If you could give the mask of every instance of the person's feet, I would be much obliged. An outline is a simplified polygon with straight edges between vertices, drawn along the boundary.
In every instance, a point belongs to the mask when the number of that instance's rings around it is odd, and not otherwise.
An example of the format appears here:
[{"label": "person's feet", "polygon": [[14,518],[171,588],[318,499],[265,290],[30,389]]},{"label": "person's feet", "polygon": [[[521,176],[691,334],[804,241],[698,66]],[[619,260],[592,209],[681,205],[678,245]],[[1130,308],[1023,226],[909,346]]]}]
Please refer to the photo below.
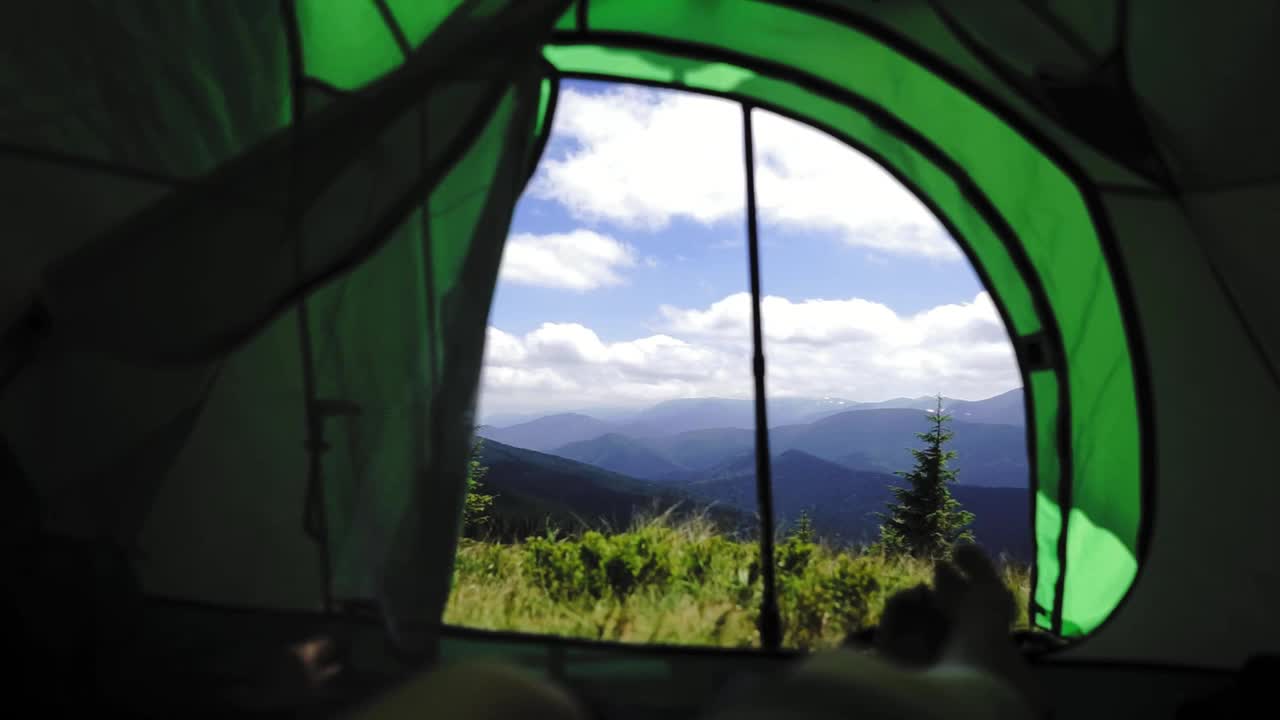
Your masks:
[{"label": "person's feet", "polygon": [[887,603],[876,636],[876,650],[883,657],[900,665],[919,668],[939,664],[952,664],[978,668],[1007,682],[1034,705],[1038,706],[1038,695],[1030,668],[1009,635],[1015,612],[1014,597],[1004,585],[997,570],[981,549],[972,544],[956,548],[953,559],[936,563],[933,588],[920,585],[894,595]]},{"label": "person's feet", "polygon": [[940,610],[947,618],[948,632],[939,657],[940,663],[956,663],[980,668],[1010,683],[1034,707],[1040,708],[1040,698],[1030,667],[1009,634],[1016,610],[1014,597],[1004,584],[996,568],[983,551],[973,545],[965,545],[956,549],[952,562],[940,562],[936,565],[934,590]]}]

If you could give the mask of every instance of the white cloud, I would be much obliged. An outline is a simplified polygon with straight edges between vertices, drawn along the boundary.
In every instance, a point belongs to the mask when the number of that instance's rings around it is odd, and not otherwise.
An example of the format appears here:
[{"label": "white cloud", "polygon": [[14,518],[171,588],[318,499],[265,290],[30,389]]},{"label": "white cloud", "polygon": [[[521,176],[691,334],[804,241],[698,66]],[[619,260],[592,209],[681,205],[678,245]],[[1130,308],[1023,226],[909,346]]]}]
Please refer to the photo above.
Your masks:
[{"label": "white cloud", "polygon": [[[1016,359],[992,301],[982,292],[969,302],[942,305],[911,315],[901,315],[881,304],[861,299],[795,301],[769,295],[762,303],[768,365],[768,389],[772,396],[842,397],[855,400],[875,400],[940,391],[952,397],[980,399],[1019,385]],[[488,412],[569,409],[601,405],[646,405],[673,398],[706,396],[748,397],[751,389],[749,296],[740,292],[700,308],[662,307],[659,332],[619,342],[604,342],[592,329],[574,323],[546,323],[521,337],[490,327],[483,380],[482,402]]]},{"label": "white cloud", "polygon": [[570,139],[578,146],[564,158],[545,157],[531,187],[535,195],[556,200],[581,219],[604,219],[635,227],[660,228],[677,216],[708,224],[741,213],[744,179],[742,160],[741,113],[737,104],[724,100],[685,93],[664,93],[633,87],[620,87],[598,96],[567,90],[560,94],[552,136]]},{"label": "white cloud", "polygon": [[534,360],[560,366],[602,362],[607,359],[608,351],[594,331],[576,323],[548,323],[543,324],[537,329],[525,336],[525,346]]},{"label": "white cloud", "polygon": [[[597,95],[565,90],[558,104],[554,132],[574,146],[562,156],[545,158],[530,190],[537,196],[558,201],[579,219],[658,229],[679,217],[708,225],[724,221],[742,222],[745,182],[742,159],[741,112],[737,103],[693,94],[622,86]],[[957,247],[926,207],[879,165],[826,134],[772,113],[757,110],[753,116],[756,144],[758,205],[767,228],[832,234],[845,243],[886,253],[952,260],[962,257]]]},{"label": "white cloud", "polygon": [[505,366],[513,366],[521,363],[527,358],[527,353],[520,339],[497,328],[490,326],[487,330],[484,361],[486,365]]},{"label": "white cloud", "polygon": [[500,281],[515,284],[583,291],[622,284],[626,281],[619,271],[637,265],[636,252],[628,245],[605,235],[579,228],[569,233],[535,235],[526,233],[514,234],[506,242],[500,270]]}]

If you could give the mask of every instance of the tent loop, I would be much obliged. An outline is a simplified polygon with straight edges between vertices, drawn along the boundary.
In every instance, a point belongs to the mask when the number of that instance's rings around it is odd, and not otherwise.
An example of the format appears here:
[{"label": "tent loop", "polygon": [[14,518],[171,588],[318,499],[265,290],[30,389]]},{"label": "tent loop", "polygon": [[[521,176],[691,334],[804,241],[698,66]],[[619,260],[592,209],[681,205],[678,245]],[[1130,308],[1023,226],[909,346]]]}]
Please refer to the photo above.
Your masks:
[{"label": "tent loop", "polygon": [[1011,337],[1016,355],[1024,366],[1026,371],[1047,370],[1053,370],[1059,361],[1053,357],[1053,344],[1044,331],[1031,334]]}]

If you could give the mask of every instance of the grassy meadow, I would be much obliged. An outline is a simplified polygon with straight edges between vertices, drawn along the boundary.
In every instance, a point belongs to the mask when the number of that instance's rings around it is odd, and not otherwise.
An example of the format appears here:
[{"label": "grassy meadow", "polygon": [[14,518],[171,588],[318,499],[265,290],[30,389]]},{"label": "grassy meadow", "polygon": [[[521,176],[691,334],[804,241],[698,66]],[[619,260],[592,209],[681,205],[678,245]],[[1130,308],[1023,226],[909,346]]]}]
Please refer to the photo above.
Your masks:
[{"label": "grassy meadow", "polygon": [[[638,520],[622,533],[591,530],[564,537],[553,531],[511,543],[462,539],[457,558],[446,623],[484,629],[553,634],[595,640],[737,647],[759,646],[756,618],[762,591],[757,544],[724,536],[706,517],[674,519],[669,514]],[[811,533],[801,531],[780,539],[776,546],[778,594],[786,647],[815,648],[838,646],[848,634],[877,624],[887,598],[899,590],[932,581],[932,562],[867,550],[839,550],[813,540]],[[1007,563],[1001,565],[1007,584],[1018,600],[1017,628],[1025,628],[1030,575],[1028,567]]]}]

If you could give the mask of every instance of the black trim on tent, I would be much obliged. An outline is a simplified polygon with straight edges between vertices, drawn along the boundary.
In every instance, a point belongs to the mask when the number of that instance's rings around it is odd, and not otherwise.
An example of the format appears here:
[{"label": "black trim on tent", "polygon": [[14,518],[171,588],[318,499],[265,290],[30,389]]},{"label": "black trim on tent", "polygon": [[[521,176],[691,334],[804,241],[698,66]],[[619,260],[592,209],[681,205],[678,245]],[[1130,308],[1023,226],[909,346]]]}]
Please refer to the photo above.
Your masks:
[{"label": "black trim on tent", "polygon": [[1024,9],[1037,17],[1044,25],[1048,27],[1067,45],[1082,58],[1095,63],[1099,58],[1099,54],[1071,27],[1045,5],[1027,0],[1018,0]]},{"label": "black trim on tent", "polygon": [[[1156,464],[1154,396],[1151,387],[1149,360],[1136,311],[1135,295],[1105,207],[1090,176],[1080,164],[1043,131],[1006,101],[935,53],[889,26],[845,9],[826,5],[813,6],[800,0],[767,0],[772,3],[832,21],[873,37],[968,95],[1021,135],[1072,180],[1081,193],[1098,231],[1100,243],[1113,283],[1131,355],[1139,426],[1140,464],[1140,515],[1135,550],[1137,570],[1128,590],[1108,616],[1090,634],[1105,628],[1129,600],[1143,573],[1154,521]],[[1116,28],[1116,46],[1123,55],[1127,50],[1130,8],[1129,0],[1119,0]],[[1064,127],[1065,132],[1093,146],[1072,128]],[[1078,645],[1090,636],[1085,636],[1072,645]],[[1140,188],[1134,187],[1126,192],[1138,192]]]},{"label": "black trim on tent", "polygon": [[[1128,602],[1144,571],[1153,527],[1155,499],[1156,435],[1148,356],[1136,312],[1135,295],[1107,213],[1098,188],[1080,164],[1042,131],[997,96],[937,56],[891,29],[852,14],[832,8],[800,8],[787,0],[769,0],[775,4],[785,5],[831,19],[875,37],[966,93],[1019,133],[1071,179],[1081,194],[1099,235],[1100,244],[1116,293],[1120,313],[1131,355],[1139,426],[1140,480],[1140,513],[1135,552],[1137,570],[1128,590],[1105,619],[1088,634],[1072,643],[1073,648],[1106,627]],[[1128,22],[1128,1],[1122,0],[1117,22],[1117,47],[1124,53]],[[1144,192],[1140,187],[1110,185],[1107,190],[1132,193]],[[1063,126],[1068,133],[1094,146],[1072,128]]]},{"label": "black trim on tent", "polygon": [[578,0],[575,10],[575,19],[576,31],[580,33],[586,33],[589,31],[588,14],[588,0]]},{"label": "black trim on tent", "polygon": [[[1051,85],[1041,81],[1046,79],[1023,73],[998,56],[979,40],[936,0],[931,0],[930,5],[938,17],[959,43],[982,63],[1005,85],[1021,95],[1025,100],[1116,164],[1163,188],[1172,188],[1172,177],[1149,136],[1141,131],[1136,121],[1136,109],[1131,102],[1119,106],[1113,97],[1099,95],[1096,91],[1105,88],[1105,84],[1094,84],[1094,94],[1078,94],[1086,88],[1058,86],[1058,95],[1051,93]],[[1091,68],[1091,76],[1101,80],[1114,59],[1114,53]],[[1097,123],[1098,115],[1093,109],[1100,103],[1112,108],[1106,116],[1107,124]],[[1082,130],[1081,125],[1091,128],[1093,132]],[[1154,161],[1144,164],[1143,159]]]},{"label": "black trim on tent", "polygon": [[[800,0],[768,0],[773,4],[832,21],[870,36],[964,92],[1021,135],[1070,178],[1081,193],[1099,234],[1100,243],[1116,292],[1120,312],[1131,354],[1139,425],[1140,463],[1140,516],[1135,548],[1137,571],[1128,591],[1104,621],[1094,628],[1093,634],[1105,627],[1124,605],[1141,578],[1152,532],[1155,501],[1155,423],[1148,357],[1136,312],[1135,296],[1107,214],[1091,179],[1083,167],[1044,132],[1007,102],[936,54],[891,27],[865,16],[827,5],[812,5]],[[1120,0],[1116,22],[1117,46],[1124,53],[1129,23],[1129,0]],[[1112,191],[1141,192],[1140,187],[1112,186]],[[1093,146],[1071,127],[1064,127],[1065,132]],[[1031,468],[1036,467],[1034,443],[1029,443]],[[1037,474],[1033,469],[1031,490],[1034,497]],[[1030,398],[1029,386],[1024,375],[1024,397]]]},{"label": "black trim on tent", "polygon": [[[1061,518],[1057,549],[1058,559],[1058,575],[1055,583],[1054,600],[1051,615],[1051,633],[1061,636],[1062,630],[1068,555],[1068,533],[1074,487],[1073,454],[1069,452],[1060,452],[1058,502]],[[1070,405],[1070,389],[1065,381],[1058,385],[1057,432],[1059,448],[1070,448],[1072,433]]]},{"label": "black trim on tent", "polygon": [[413,49],[397,19],[385,0],[371,0],[394,39],[403,56],[407,58],[411,53]]},{"label": "black trim on tent", "polygon": [[[985,107],[1043,151],[1047,146],[1055,146],[1054,141],[1005,100],[982,84],[968,76],[937,54],[917,44],[914,39],[883,23],[825,3],[817,6],[810,5],[803,0],[765,0],[766,2],[834,22],[872,37],[941,78]],[[1117,159],[1069,125],[1059,124],[1067,133],[1143,179],[1155,182],[1146,172],[1136,169]],[[1007,79],[995,73],[996,78],[1010,86],[1014,93],[1032,108],[1040,112],[1047,111],[1040,100],[1027,95],[1021,84],[1008,84]],[[936,3],[931,0],[928,4],[943,25],[954,33],[946,18],[937,12]],[[985,65],[985,58],[957,37],[961,45]]]},{"label": "black trim on tent", "polygon": [[[1105,627],[1129,599],[1143,572],[1151,532],[1154,506],[1155,449],[1154,414],[1152,409],[1148,357],[1140,334],[1133,293],[1109,220],[1092,185],[1091,178],[1081,165],[1044,132],[997,95],[932,52],[884,24],[839,8],[809,5],[792,0],[768,0],[774,4],[833,21],[875,38],[970,96],[1021,135],[1070,178],[1081,193],[1091,213],[1116,291],[1119,308],[1133,360],[1132,366],[1139,421],[1141,512],[1135,550],[1138,571],[1128,590],[1107,618],[1094,628],[1090,635]],[[1122,6],[1117,22],[1117,34],[1123,37],[1128,25],[1127,1]],[[1071,135],[1092,145],[1070,127],[1064,127]],[[620,78],[602,75],[597,79],[616,80]],[[1028,284],[1034,295],[1039,286]]]},{"label": "black trim on tent", "polygon": [[[916,43],[914,39],[881,22],[826,3],[814,6],[803,0],[765,0],[769,3],[831,21],[870,36],[929,71],[969,96],[994,114],[1052,159],[1056,160],[1065,158],[1053,140],[1007,101],[981,83],[973,79],[936,53]],[[1063,126],[1064,131],[1098,151],[1095,145],[1070,127]],[[1038,104],[1016,93],[1036,111],[1043,111]],[[1076,180],[1083,176],[1069,173]],[[1146,179],[1144,173],[1134,171],[1138,175]],[[1065,160],[1074,167],[1074,160]]]},{"label": "black trim on tent", "polygon": [[[324,419],[319,410],[313,339],[306,295],[297,298],[296,311],[306,430],[306,447],[308,464],[302,524],[304,533],[316,543],[319,556],[322,606],[326,613],[333,611],[332,568],[323,478],[323,455],[328,446],[324,439]],[[303,128],[306,114],[304,56],[294,0],[281,0],[281,19],[284,26],[290,73],[291,119],[290,135],[291,175],[287,232],[294,236],[296,270],[301,278],[305,265],[305,239],[300,236],[301,228],[300,221],[303,211],[296,193],[296,182],[301,172],[299,158],[305,153]]]},{"label": "black trim on tent", "polygon": [[1014,338],[1013,342],[1017,349],[1018,357],[1023,358],[1028,370],[1053,370],[1055,361],[1049,348],[1051,344],[1043,331],[1032,334]]},{"label": "black trim on tent", "polygon": [[[861,111],[883,128],[914,147],[953,179],[973,208],[980,213],[1004,245],[1030,294],[1054,358],[1054,370],[1059,379],[1058,448],[1060,477],[1059,490],[1071,484],[1072,454],[1069,405],[1069,381],[1061,332],[1041,280],[1008,222],[963,167],[922,134],[877,103],[842,87],[777,62],[723,49],[629,32],[594,33],[587,44],[608,45],[669,53],[714,62],[725,62],[763,73],[799,86]],[[553,42],[564,45],[585,44],[579,36],[553,33]],[[1033,498],[1038,491],[1039,474],[1032,470],[1030,494]],[[1024,385],[1024,396],[1030,393],[1029,386]]]},{"label": "black trim on tent", "polygon": [[[1145,570],[1155,518],[1157,456],[1155,398],[1149,373],[1150,359],[1136,310],[1135,293],[1127,272],[1125,262],[1107,212],[1102,187],[1089,181],[1088,174],[1068,156],[1056,147],[1040,147],[1042,151],[1072,178],[1081,193],[1099,236],[1100,244],[1117,297],[1117,302],[1130,352],[1139,435],[1139,513],[1135,552],[1136,571],[1128,590],[1104,620],[1089,634],[1074,644],[1079,644],[1106,627],[1129,601]],[[1127,71],[1127,35],[1129,27],[1129,4],[1127,0],[1119,0],[1116,22],[1116,46],[1122,68],[1125,87],[1133,95],[1131,80]],[[1119,191],[1120,187],[1108,186],[1107,192]],[[1141,105],[1135,105],[1141,118]]]},{"label": "black trim on tent", "polygon": [[[1003,298],[997,293],[986,269],[982,266],[965,237],[931,197],[910,178],[902,173],[875,149],[822,122],[805,118],[792,110],[769,102],[750,98],[735,93],[701,89],[681,88],[686,90],[754,106],[807,125],[821,131],[874,161],[913,194],[943,226],[959,247],[982,284],[988,292],[1007,331],[1012,333],[1014,324]],[[1022,382],[1029,469],[1029,506],[1031,517],[1029,527],[1033,541],[1035,537],[1036,517],[1035,497],[1038,483],[1038,446],[1035,433],[1036,427],[1030,376],[1032,366],[1041,367],[1034,357],[1027,357],[1029,345],[1011,336],[1011,343],[1015,352]],[[623,78],[593,73],[566,72],[560,74],[565,78],[628,84],[667,89],[678,87],[665,82]],[[1028,337],[1038,339],[1042,350],[1050,341],[1043,331]],[[1032,587],[1035,587],[1037,565],[1032,563]],[[1030,612],[1035,614],[1034,593],[1030,593]],[[1052,365],[1044,365],[1043,369],[1052,370]],[[1046,614],[1050,608],[1041,608]],[[952,178],[960,185],[960,179]]]},{"label": "black trim on tent", "polygon": [[775,523],[772,490],[771,464],[765,383],[766,372],[761,312],[761,292],[755,175],[754,138],[751,105],[743,103],[742,109],[746,190],[747,239],[750,289],[752,304],[752,322],[755,440],[757,498],[761,529],[760,548],[763,588],[759,627],[762,644],[766,650],[777,650],[781,645],[782,631],[777,598],[774,540]]},{"label": "black trim on tent", "polygon": [[321,79],[311,76],[304,77],[305,84],[308,88],[322,93],[334,98],[339,98],[354,94],[350,91],[339,88]]},{"label": "black trim on tent", "polygon": [[525,180],[526,185],[531,181],[537,169],[540,160],[544,153],[551,136],[552,128],[557,110],[561,76],[551,63],[544,58],[541,59],[546,71],[546,78],[552,85],[540,136],[536,139],[534,147],[530,157],[530,164],[528,175]]}]

